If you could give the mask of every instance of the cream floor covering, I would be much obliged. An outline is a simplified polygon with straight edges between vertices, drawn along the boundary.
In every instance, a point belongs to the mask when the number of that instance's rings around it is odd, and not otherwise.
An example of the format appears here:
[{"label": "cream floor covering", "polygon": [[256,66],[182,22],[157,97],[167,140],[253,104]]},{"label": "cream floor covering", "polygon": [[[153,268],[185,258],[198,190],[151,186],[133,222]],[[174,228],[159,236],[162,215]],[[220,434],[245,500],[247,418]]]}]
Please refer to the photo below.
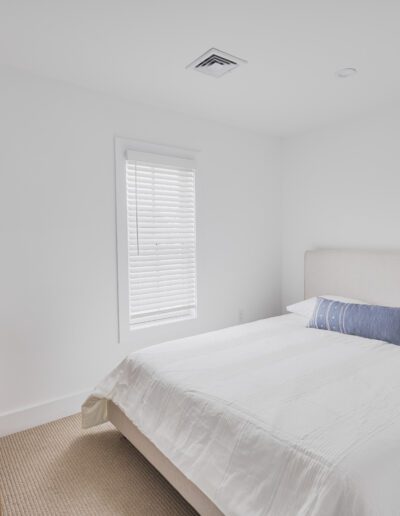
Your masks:
[{"label": "cream floor covering", "polygon": [[5,437],[0,439],[0,516],[49,516],[66,515],[70,516],[103,515],[193,516],[197,514],[154,468],[142,457],[140,453],[109,424],[88,430],[81,430],[80,414]]}]

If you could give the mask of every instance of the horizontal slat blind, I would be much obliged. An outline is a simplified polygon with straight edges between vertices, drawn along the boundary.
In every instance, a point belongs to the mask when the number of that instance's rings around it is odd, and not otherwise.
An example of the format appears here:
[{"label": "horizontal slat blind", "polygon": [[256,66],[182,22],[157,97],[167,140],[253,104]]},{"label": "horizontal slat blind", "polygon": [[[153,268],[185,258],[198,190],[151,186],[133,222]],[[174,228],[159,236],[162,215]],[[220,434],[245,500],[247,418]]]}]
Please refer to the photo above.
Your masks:
[{"label": "horizontal slat blind", "polygon": [[126,161],[126,190],[128,246],[129,298],[129,320],[130,328],[145,326],[194,317],[196,309],[195,210],[195,191],[194,162],[190,160],[171,159],[129,152]]}]

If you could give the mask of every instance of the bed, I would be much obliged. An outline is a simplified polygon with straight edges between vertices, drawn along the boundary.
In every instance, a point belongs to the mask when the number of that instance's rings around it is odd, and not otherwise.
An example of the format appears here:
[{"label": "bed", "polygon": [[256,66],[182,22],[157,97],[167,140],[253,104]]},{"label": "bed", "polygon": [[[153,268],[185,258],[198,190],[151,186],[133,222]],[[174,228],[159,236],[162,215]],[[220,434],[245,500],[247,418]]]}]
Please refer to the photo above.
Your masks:
[{"label": "bed", "polygon": [[[400,491],[397,487],[400,469],[400,348],[377,340],[308,328],[305,318],[289,314],[149,347],[131,354],[97,386],[82,408],[84,428],[110,420],[195,508],[202,515],[339,516],[400,515]],[[319,250],[307,252],[305,258],[305,297],[330,294],[362,299],[369,303],[400,307],[400,253]]]}]

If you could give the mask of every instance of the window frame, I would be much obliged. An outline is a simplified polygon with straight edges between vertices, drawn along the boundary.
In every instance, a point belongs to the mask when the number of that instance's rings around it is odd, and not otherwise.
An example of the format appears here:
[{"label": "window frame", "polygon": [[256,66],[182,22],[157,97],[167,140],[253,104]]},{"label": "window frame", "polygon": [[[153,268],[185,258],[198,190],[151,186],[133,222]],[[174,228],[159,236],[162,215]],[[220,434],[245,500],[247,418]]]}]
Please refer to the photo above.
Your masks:
[{"label": "window frame", "polygon": [[[116,243],[117,265],[118,335],[120,343],[128,343],[132,341],[137,331],[153,329],[157,326],[168,324],[178,324],[197,319],[198,302],[197,297],[197,242],[196,219],[196,177],[197,167],[195,151],[178,148],[170,146],[144,142],[115,136],[115,196],[116,218]],[[195,169],[195,180],[194,203],[195,212],[194,223],[194,233],[195,241],[194,256],[196,269],[195,278],[195,307],[193,315],[186,316],[179,320],[171,320],[167,318],[159,320],[150,325],[143,326],[139,325],[135,328],[130,328],[129,307],[129,280],[128,229],[126,195],[126,156],[129,151],[151,155],[160,159],[165,158],[170,160],[175,158],[188,160],[192,161]]]}]

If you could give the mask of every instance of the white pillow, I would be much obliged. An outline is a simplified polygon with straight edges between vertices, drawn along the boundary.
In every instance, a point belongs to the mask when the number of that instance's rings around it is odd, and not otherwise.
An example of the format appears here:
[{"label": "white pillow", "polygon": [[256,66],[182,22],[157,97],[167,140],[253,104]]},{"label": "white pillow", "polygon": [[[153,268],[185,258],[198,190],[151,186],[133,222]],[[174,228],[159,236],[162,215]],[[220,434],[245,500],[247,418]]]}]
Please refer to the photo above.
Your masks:
[{"label": "white pillow", "polygon": [[[287,306],[286,309],[288,312],[300,315],[309,319],[312,317],[316,303],[317,297],[312,297],[300,302]],[[338,296],[328,295],[322,295],[318,297],[321,297],[331,300],[338,301],[345,303],[362,304],[368,304],[365,302],[360,300]]]}]

